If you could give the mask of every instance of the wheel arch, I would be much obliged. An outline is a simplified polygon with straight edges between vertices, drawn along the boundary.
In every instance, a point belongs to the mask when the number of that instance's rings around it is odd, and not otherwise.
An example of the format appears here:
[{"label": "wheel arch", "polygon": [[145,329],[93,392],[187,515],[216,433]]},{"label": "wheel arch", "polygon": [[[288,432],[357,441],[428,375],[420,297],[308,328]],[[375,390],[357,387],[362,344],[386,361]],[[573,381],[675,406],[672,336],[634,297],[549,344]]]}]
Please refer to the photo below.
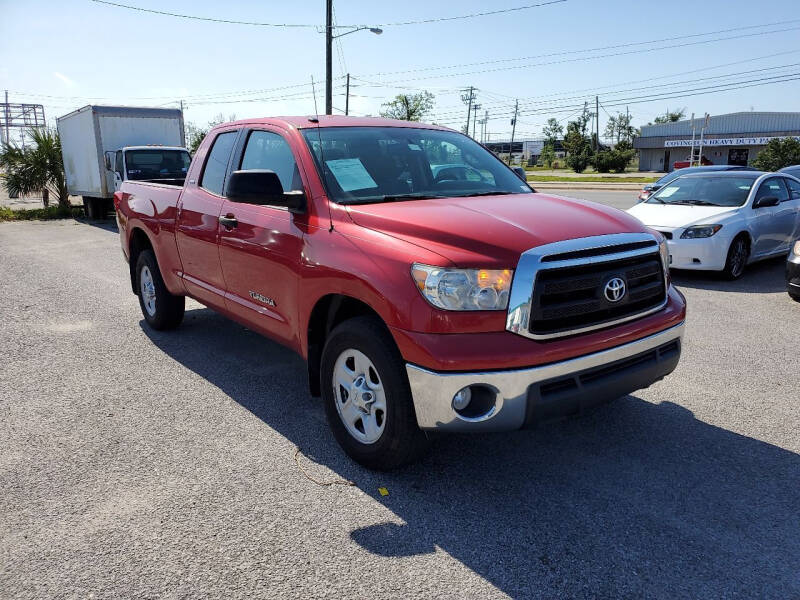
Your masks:
[{"label": "wheel arch", "polygon": [[149,249],[155,253],[154,245],[142,227],[133,227],[131,230],[128,244],[129,252],[129,268],[131,287],[134,294],[137,294],[136,281],[136,265],[138,258],[142,251]]},{"label": "wheel arch", "polygon": [[384,326],[392,339],[391,333],[384,320],[377,311],[363,300],[344,294],[332,293],[320,297],[311,310],[306,329],[307,358],[309,385],[312,396],[321,396],[320,371],[322,351],[326,340],[332,330],[341,323],[349,319],[359,316],[372,316],[378,319]]}]

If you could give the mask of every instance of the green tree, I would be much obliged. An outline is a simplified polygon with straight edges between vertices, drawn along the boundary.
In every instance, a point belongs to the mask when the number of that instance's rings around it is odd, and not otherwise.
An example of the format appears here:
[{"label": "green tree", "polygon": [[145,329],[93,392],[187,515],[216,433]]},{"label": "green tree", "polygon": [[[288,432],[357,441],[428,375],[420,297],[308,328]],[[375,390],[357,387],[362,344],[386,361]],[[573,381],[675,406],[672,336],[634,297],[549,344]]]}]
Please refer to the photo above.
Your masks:
[{"label": "green tree", "polygon": [[588,133],[588,125],[591,115],[586,104],[581,115],[577,120],[568,122],[563,144],[567,152],[566,163],[575,173],[581,173],[588,167],[591,162],[592,154],[592,140]]},{"label": "green tree", "polygon": [[554,149],[555,143],[563,134],[564,130],[562,125],[554,118],[549,118],[545,126],[543,127],[542,132],[545,138],[546,146],[548,142]]},{"label": "green tree", "polygon": [[553,147],[550,142],[546,142],[544,146],[540,155],[540,162],[548,168],[552,168],[552,164],[556,159],[556,155]]},{"label": "green tree", "polygon": [[649,123],[650,125],[654,124],[660,124],[679,121],[685,117],[686,113],[686,107],[684,107],[674,111],[666,110],[664,114],[657,116],[654,120],[654,122]]},{"label": "green tree", "polygon": [[433,109],[435,96],[431,93],[424,90],[417,94],[398,94],[392,101],[383,104],[380,113],[381,117],[409,121],[422,121]]},{"label": "green tree", "polygon": [[765,148],[759,152],[752,164],[757,169],[765,171],[776,171],[788,166],[800,164],[800,139],[789,137],[781,139],[773,139],[768,142]]},{"label": "green tree", "polygon": [[637,130],[631,125],[632,121],[632,116],[624,113],[619,113],[609,117],[604,134],[606,139],[612,142],[618,143],[621,141],[631,141],[637,134]]},{"label": "green tree", "polygon": [[192,155],[195,153],[210,129],[220,124],[237,120],[237,117],[235,113],[230,114],[227,118],[222,113],[218,113],[212,120],[207,123],[206,127],[202,128],[198,127],[192,122],[187,122],[186,127],[185,136],[188,149]]},{"label": "green tree", "polygon": [[33,144],[23,148],[14,144],[4,144],[0,150],[0,167],[5,171],[4,186],[10,196],[25,195],[41,193],[44,206],[48,208],[50,193],[57,197],[59,206],[65,208],[70,206],[69,197],[63,165],[60,138],[55,130],[44,128],[34,128],[29,131]]}]

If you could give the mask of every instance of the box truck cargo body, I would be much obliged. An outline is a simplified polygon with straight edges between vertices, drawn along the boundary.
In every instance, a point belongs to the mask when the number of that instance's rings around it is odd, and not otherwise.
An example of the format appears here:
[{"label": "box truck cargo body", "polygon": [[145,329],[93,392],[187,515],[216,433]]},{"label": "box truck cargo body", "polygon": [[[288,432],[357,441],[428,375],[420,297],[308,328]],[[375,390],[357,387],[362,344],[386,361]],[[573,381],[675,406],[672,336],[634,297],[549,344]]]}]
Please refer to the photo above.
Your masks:
[{"label": "box truck cargo body", "polygon": [[106,169],[105,156],[129,146],[162,146],[185,147],[184,121],[181,109],[171,109],[136,107],[100,106],[89,105],[58,118],[57,122],[68,189],[70,194],[83,196],[85,206],[97,204],[99,209],[101,204],[109,207],[115,190],[113,170]]}]

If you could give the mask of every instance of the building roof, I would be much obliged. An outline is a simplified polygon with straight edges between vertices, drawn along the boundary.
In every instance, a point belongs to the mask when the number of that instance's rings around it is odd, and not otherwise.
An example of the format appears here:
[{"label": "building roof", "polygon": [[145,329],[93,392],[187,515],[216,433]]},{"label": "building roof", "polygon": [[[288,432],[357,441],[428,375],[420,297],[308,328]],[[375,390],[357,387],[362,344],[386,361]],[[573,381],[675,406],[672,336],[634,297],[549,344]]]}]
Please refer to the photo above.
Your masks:
[{"label": "building roof", "polygon": [[[789,133],[795,134],[800,133],[800,112],[740,112],[727,114],[711,116],[709,120],[709,126],[705,131],[706,135]],[[690,119],[675,122],[642,126],[640,138],[682,136],[692,136],[692,123]],[[696,132],[698,136],[703,123],[702,117],[695,117]]]}]

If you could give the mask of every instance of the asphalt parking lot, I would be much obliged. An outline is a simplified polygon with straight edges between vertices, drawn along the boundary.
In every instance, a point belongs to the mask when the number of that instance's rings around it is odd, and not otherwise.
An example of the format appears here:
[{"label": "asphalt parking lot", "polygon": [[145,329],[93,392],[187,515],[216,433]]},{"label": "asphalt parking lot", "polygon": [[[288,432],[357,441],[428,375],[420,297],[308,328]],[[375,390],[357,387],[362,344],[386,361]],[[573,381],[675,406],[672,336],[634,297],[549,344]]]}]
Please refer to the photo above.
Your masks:
[{"label": "asphalt parking lot", "polygon": [[[441,437],[423,462],[400,472],[379,475],[358,467],[340,451],[326,425],[321,404],[307,395],[304,363],[295,355],[192,302],[183,325],[175,332],[152,332],[144,326],[113,228],[71,221],[0,224],[0,441],[0,598],[247,598],[251,597],[590,598],[651,597],[674,598],[800,598],[800,306],[785,294],[781,259],[754,266],[736,283],[699,275],[676,275],[675,281],[690,302],[682,363],[670,378],[576,420],[509,434]],[[323,483],[351,481],[356,485],[318,485],[303,473]]]}]

